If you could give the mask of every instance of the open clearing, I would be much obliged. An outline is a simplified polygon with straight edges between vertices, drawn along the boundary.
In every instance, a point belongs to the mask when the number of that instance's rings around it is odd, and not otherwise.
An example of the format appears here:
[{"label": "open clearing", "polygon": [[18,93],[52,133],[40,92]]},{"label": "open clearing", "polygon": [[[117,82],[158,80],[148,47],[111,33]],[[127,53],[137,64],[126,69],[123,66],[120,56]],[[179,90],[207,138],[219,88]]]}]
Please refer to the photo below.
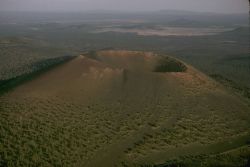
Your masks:
[{"label": "open clearing", "polygon": [[185,156],[194,156],[224,153],[240,147],[246,147],[249,139],[250,120],[249,116],[250,108],[238,97],[228,92],[219,84],[190,66],[172,58],[165,58],[149,52],[142,52],[114,50],[106,50],[80,56],[45,73],[31,81],[21,85],[0,97],[0,166],[91,166],[96,167],[155,165],[162,164],[169,160]]},{"label": "open clearing", "polygon": [[224,28],[200,28],[180,27],[170,27],[158,26],[160,27],[150,28],[119,28],[113,27],[105,28],[101,28],[95,31],[92,32],[95,33],[113,32],[126,33],[134,33],[141,36],[164,36],[162,37],[171,36],[200,36],[215,35],[224,32],[233,30],[234,29]]}]

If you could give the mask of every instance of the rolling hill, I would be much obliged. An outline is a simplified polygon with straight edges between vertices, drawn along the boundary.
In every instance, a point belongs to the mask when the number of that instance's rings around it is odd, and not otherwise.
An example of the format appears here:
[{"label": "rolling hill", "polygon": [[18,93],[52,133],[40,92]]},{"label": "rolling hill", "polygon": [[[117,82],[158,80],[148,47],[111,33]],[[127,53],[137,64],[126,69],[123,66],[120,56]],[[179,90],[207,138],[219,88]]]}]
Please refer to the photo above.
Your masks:
[{"label": "rolling hill", "polygon": [[[173,58],[155,54],[150,52],[143,52],[119,50],[105,50],[96,52],[84,54],[45,72],[32,80],[18,86],[13,90],[0,96],[0,166],[100,166],[104,167],[119,166],[166,166],[181,163],[188,164],[206,162],[204,166],[212,166],[216,163],[224,164],[240,164],[245,165],[250,154],[249,143],[250,136],[249,132],[250,126],[250,107],[240,98],[228,91],[224,87],[191,66]],[[193,162],[186,161],[191,158],[197,160]],[[231,156],[236,158],[226,158]]]}]

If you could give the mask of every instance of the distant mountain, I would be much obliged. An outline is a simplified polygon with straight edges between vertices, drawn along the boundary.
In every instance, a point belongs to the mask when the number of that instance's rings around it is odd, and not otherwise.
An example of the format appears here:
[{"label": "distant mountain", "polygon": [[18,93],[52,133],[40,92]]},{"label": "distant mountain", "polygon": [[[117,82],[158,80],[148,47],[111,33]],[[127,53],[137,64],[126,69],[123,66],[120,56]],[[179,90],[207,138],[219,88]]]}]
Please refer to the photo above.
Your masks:
[{"label": "distant mountain", "polygon": [[141,12],[132,12],[114,11],[98,10],[96,11],[71,12],[51,12],[47,13],[37,12],[0,12],[0,22],[2,23],[6,22],[15,23],[27,23],[33,22],[31,23],[52,22],[81,22],[113,20],[143,20],[147,22],[169,23],[183,25],[192,24],[190,25],[204,24],[229,25],[229,26],[234,25],[244,25],[248,24],[248,14],[224,14],[208,13],[196,12],[184,11],[168,10],[145,12],[147,11]]}]

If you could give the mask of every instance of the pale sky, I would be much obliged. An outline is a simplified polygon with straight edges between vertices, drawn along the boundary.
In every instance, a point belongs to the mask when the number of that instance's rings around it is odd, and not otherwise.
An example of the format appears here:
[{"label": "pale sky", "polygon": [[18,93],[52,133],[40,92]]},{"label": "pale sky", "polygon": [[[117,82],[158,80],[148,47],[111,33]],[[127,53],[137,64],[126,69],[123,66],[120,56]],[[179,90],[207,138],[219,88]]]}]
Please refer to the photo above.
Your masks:
[{"label": "pale sky", "polygon": [[168,10],[168,9],[175,10],[183,10],[205,12],[228,13],[248,13],[249,9],[249,4],[248,0],[0,0],[0,11],[53,11],[81,11],[104,10],[127,11],[145,11]]}]

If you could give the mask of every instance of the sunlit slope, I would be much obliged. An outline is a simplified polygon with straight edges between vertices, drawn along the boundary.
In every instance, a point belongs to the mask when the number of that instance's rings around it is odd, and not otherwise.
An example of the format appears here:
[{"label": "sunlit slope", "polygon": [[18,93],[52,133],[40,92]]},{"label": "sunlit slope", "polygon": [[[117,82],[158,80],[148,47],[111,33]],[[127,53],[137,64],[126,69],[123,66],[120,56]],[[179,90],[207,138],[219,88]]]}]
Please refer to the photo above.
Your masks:
[{"label": "sunlit slope", "polygon": [[152,53],[121,51],[101,51],[92,55],[86,54],[76,58],[47,72],[26,84],[21,85],[11,92],[1,97],[0,112],[0,164],[8,164],[8,166],[95,166],[126,166],[153,164],[161,164],[176,157],[182,156],[206,154],[214,154],[228,151],[246,145],[249,138],[250,121],[248,116],[250,111],[249,107],[237,97],[225,91],[223,87],[193,68],[177,60],[162,57]]}]

